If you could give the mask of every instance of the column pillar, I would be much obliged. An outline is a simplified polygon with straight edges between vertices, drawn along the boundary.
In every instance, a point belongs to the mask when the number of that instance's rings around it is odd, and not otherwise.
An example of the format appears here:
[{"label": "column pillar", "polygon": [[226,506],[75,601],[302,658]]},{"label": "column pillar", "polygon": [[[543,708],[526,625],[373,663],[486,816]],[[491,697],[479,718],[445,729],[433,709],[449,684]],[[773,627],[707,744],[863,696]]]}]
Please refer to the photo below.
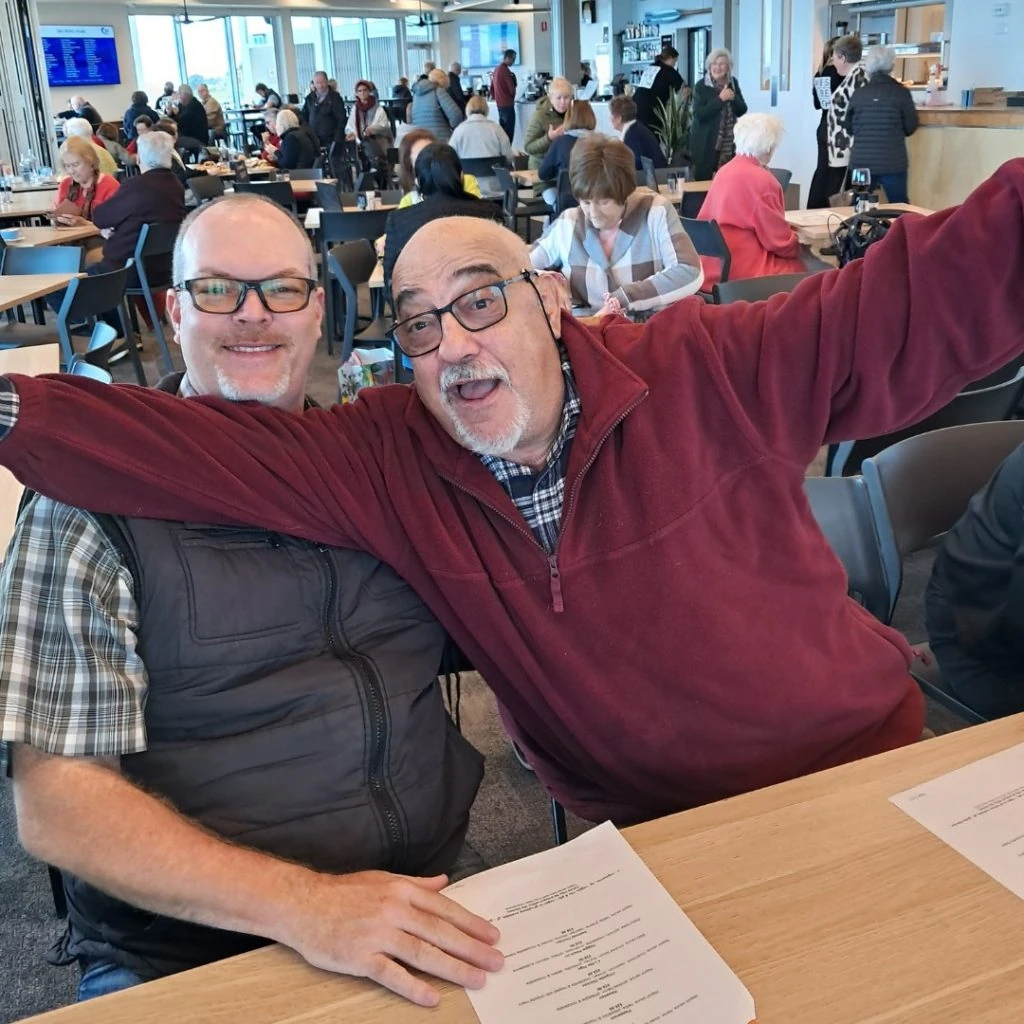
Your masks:
[{"label": "column pillar", "polygon": [[6,58],[0,65],[0,160],[12,166],[16,172],[20,154],[28,149],[34,152],[41,164],[52,166],[56,155],[56,140],[52,126],[51,101],[44,73],[38,14],[35,4],[27,0],[0,0],[0,47]]},{"label": "column pillar", "polygon": [[552,0],[551,5],[552,33],[552,73],[557,76],[563,75],[573,82],[578,81],[581,58],[580,33],[580,11],[579,0]]}]

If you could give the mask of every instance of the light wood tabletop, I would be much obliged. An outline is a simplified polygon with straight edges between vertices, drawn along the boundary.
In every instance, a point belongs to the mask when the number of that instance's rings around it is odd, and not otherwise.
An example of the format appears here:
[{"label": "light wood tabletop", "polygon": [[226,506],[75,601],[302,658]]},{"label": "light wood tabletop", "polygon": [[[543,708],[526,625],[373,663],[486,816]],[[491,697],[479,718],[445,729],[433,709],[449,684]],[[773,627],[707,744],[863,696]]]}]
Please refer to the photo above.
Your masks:
[{"label": "light wood tabletop", "polygon": [[[322,207],[311,207],[306,212],[304,220],[304,225],[307,231],[314,231],[319,230],[321,214],[323,213]],[[375,211],[390,211],[396,209],[398,205],[388,204],[377,206]],[[344,207],[342,212],[347,213],[356,213],[367,212],[354,207]]]},{"label": "light wood tabletop", "polygon": [[32,191],[14,193],[9,204],[0,207],[0,220],[8,220],[42,216],[51,211],[55,204],[55,195],[50,191]]},{"label": "light wood tabletop", "polygon": [[[853,207],[831,207],[829,208],[796,210],[786,211],[785,216],[786,220],[796,231],[801,244],[813,246],[824,242],[829,239],[833,231],[845,220],[854,215],[855,211]],[[935,211],[910,204],[888,203],[878,208],[895,210],[923,215],[928,215]]]},{"label": "light wood tabletop", "polygon": [[78,226],[54,226],[20,228],[20,238],[6,242],[8,246],[21,248],[44,247],[76,244],[87,239],[100,236],[100,229],[91,223]]},{"label": "light wood tabletop", "polygon": [[[28,275],[0,275],[0,312],[45,296],[65,288],[71,279],[80,275],[74,274],[32,274]],[[0,326],[0,343],[4,332]]]},{"label": "light wood tabletop", "polygon": [[[675,192],[670,192],[664,184],[658,188],[661,193],[667,197],[679,196],[681,192],[707,192],[711,185],[711,181],[691,181],[681,183],[681,188]],[[523,170],[512,170],[511,175],[521,186],[532,186],[539,182],[538,172],[534,169],[527,169]]]},{"label": "light wood tabletop", "polygon": [[[1024,715],[1017,715],[626,830],[626,838],[753,994],[761,1024],[996,1024],[1024,1020],[1024,903],[888,802],[890,796],[1024,740]],[[436,1020],[451,1024],[475,1024],[476,1018],[463,991],[443,984],[442,1005],[435,1012],[416,1008],[365,981],[332,976],[311,967],[283,947],[272,947],[32,1020],[41,1024],[159,1024],[187,1019],[272,1024],[408,1024]]]},{"label": "light wood tabletop", "polygon": [[[55,343],[0,351],[0,373],[15,373],[33,376],[59,372],[60,354],[59,345]],[[2,560],[11,537],[23,491],[23,487],[8,470],[0,468],[0,560]],[[2,329],[0,329],[0,341],[2,341]]]},{"label": "light wood tabletop", "polygon": [[372,289],[379,289],[384,287],[385,283],[383,267],[383,262],[379,259],[368,282],[368,287]]}]

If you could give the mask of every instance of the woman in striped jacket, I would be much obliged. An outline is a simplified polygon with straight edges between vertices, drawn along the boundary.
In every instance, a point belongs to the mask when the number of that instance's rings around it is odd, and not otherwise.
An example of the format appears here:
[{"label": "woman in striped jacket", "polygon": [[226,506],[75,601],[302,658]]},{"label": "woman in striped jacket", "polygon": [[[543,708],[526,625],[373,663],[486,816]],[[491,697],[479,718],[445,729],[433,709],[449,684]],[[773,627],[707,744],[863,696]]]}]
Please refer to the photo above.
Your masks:
[{"label": "woman in striped jacket", "polygon": [[570,185],[581,206],[565,211],[530,250],[534,268],[559,270],[568,280],[574,314],[582,317],[621,312],[634,319],[641,319],[698,291],[703,279],[700,261],[673,205],[662,196],[635,187],[634,155],[622,142],[595,132],[577,142],[572,151],[569,168]]}]

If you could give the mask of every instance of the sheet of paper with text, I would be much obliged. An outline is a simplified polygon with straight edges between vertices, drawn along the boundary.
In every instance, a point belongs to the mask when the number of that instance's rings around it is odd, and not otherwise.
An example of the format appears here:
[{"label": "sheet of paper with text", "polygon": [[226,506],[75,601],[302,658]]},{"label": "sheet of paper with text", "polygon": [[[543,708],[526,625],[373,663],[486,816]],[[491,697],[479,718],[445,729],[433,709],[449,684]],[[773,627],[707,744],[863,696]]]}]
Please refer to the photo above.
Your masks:
[{"label": "sheet of paper with text", "polygon": [[1019,897],[1024,898],[1024,743],[1010,748],[891,797],[891,802]]},{"label": "sheet of paper with text", "polygon": [[522,1024],[525,1020],[553,1024],[655,1024],[749,1024],[756,1018],[752,996],[611,823],[602,824],[567,844],[477,875],[450,886],[444,893],[472,911],[492,921],[501,931],[499,946],[507,958],[501,973],[489,976],[485,989],[467,993],[482,1024]]}]

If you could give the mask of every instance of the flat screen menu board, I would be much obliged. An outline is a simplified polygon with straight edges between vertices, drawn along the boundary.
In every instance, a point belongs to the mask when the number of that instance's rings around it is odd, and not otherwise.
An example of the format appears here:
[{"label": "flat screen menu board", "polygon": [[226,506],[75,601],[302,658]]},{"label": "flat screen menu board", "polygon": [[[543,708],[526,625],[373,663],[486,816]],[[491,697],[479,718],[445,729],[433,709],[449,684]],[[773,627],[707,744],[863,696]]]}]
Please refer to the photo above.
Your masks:
[{"label": "flat screen menu board", "polygon": [[112,85],[121,83],[113,26],[63,26],[43,25],[41,33],[47,78],[50,86],[83,86]]},{"label": "flat screen menu board", "polygon": [[519,51],[519,25],[515,22],[499,22],[483,24],[460,26],[461,62],[466,68],[493,68],[501,61],[504,51],[508,49]]}]

